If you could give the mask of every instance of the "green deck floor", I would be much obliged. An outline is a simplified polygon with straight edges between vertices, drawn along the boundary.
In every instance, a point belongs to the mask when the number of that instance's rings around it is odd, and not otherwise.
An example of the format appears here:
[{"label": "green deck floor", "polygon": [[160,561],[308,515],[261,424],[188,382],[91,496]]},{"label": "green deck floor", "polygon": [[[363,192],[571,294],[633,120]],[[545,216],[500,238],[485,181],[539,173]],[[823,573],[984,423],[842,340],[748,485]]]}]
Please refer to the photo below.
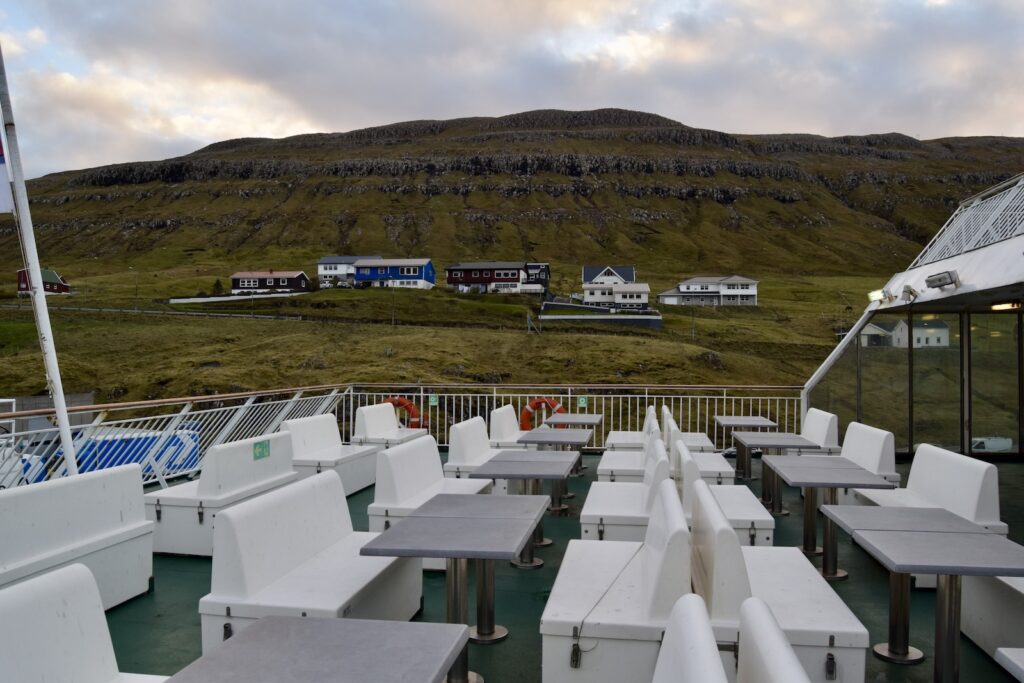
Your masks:
[{"label": "green deck floor", "polygon": [[[197,600],[210,590],[210,563],[209,559],[155,556],[155,590],[108,611],[107,617],[121,671],[169,675],[175,673],[201,654]],[[541,679],[541,641],[537,626],[568,539],[579,536],[578,516],[545,518],[545,534],[554,540],[554,545],[537,551],[546,564],[540,570],[522,571],[496,562],[496,620],[512,631],[509,640],[488,646],[471,645],[470,667],[493,683],[512,682],[539,683]],[[840,566],[850,572],[850,579],[833,585],[867,628],[873,642],[885,641],[888,621],[888,573],[841,533],[839,555]],[[907,667],[886,664],[868,654],[866,681],[920,682],[931,681],[932,663],[934,591],[915,590],[912,597],[911,642],[928,656],[923,664]],[[1011,539],[1024,544],[1024,463],[1000,464],[1002,518],[1009,523]],[[962,639],[961,679],[966,683],[1012,683],[1013,679],[966,638]],[[802,508],[796,489],[786,490],[786,503],[794,514],[777,520],[775,545],[799,545],[802,540]],[[444,621],[444,575],[439,572],[424,572],[424,609],[417,621]],[[366,507],[373,499],[372,488],[348,498],[355,529],[367,529]],[[577,511],[595,474],[596,457],[588,456],[586,461],[590,466],[584,478],[570,480],[570,488],[577,496],[570,502]],[[899,467],[905,478],[909,464]],[[751,485],[759,493],[759,480]],[[471,602],[471,621],[475,612]]]}]

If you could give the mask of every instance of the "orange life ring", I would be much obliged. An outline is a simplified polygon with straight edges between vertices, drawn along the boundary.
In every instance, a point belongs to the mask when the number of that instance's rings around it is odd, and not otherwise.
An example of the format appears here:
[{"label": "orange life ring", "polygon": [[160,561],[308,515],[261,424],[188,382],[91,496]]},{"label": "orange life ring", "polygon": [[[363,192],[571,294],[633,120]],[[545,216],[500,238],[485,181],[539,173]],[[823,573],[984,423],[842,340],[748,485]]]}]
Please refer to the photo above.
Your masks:
[{"label": "orange life ring", "polygon": [[527,432],[533,428],[533,416],[537,409],[545,404],[550,409],[552,413],[564,413],[568,411],[555,399],[550,397],[539,397],[532,400],[521,410],[520,419],[520,429]]},{"label": "orange life ring", "polygon": [[408,415],[407,427],[412,428],[426,428],[429,426],[427,418],[421,416],[419,411],[415,404],[410,400],[404,397],[398,396],[393,396],[385,399],[384,402],[392,404],[397,408],[403,409]]}]

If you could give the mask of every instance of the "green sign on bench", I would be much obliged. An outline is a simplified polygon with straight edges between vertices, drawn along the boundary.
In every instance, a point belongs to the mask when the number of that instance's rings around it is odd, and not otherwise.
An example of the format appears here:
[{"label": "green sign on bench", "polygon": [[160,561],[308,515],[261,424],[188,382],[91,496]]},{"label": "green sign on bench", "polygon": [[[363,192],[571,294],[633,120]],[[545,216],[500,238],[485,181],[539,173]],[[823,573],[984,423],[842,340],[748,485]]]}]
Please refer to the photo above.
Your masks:
[{"label": "green sign on bench", "polygon": [[264,440],[253,443],[253,460],[260,460],[270,456],[270,444],[269,440]]}]

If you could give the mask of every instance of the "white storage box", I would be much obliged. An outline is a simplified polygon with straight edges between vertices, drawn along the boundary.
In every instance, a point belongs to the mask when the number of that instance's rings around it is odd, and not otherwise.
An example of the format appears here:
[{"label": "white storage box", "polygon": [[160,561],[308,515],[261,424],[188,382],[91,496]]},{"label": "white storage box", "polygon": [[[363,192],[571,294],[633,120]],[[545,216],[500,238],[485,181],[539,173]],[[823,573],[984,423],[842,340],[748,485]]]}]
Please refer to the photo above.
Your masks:
[{"label": "white storage box", "polygon": [[775,519],[748,487],[741,485],[709,486],[715,499],[718,503],[743,546],[773,546]]},{"label": "white storage box", "polygon": [[324,453],[310,457],[293,457],[293,466],[300,480],[327,470],[333,470],[340,476],[347,496],[373,485],[375,480],[376,462],[376,455],[383,447],[379,445],[366,444],[368,445],[342,445],[332,453]]},{"label": "white storage box", "polygon": [[217,513],[226,508],[297,480],[298,475],[292,468],[291,440],[289,434],[281,432],[271,435],[261,436],[211,447],[204,458],[202,472],[198,480],[151,492],[145,495],[146,518],[154,522],[154,552],[186,555],[211,556],[213,552],[213,529]]}]

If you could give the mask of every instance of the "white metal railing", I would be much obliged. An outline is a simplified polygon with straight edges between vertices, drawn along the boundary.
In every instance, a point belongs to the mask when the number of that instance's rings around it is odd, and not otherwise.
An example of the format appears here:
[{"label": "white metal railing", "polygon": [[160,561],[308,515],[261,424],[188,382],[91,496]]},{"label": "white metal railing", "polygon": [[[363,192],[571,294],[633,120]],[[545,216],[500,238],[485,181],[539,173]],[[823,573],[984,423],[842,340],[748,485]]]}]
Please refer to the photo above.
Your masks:
[{"label": "white metal railing", "polygon": [[[724,435],[714,421],[716,415],[763,415],[777,421],[782,431],[798,431],[801,417],[800,387],[584,385],[334,385],[259,392],[70,408],[72,413],[85,413],[94,419],[72,430],[80,473],[128,463],[140,463],[145,481],[166,486],[169,480],[199,472],[206,449],[213,445],[276,431],[284,420],[334,412],[344,440],[350,440],[357,408],[392,398],[406,398],[441,446],[447,445],[449,425],[478,415],[489,421],[491,409],[510,403],[519,414],[534,398],[551,397],[571,412],[600,413],[605,421],[595,435],[595,445],[601,448],[608,430],[641,430],[647,405],[668,405],[682,430],[704,432],[724,446]],[[62,449],[55,426],[0,434],[0,487],[13,487],[65,475]],[[53,410],[39,410],[0,414],[0,422],[47,415]],[[539,407],[536,425],[550,411]],[[407,422],[410,411],[402,410]]]},{"label": "white metal railing", "polygon": [[1024,233],[1024,174],[1020,174],[963,202],[910,266],[911,269],[1005,240]]}]

